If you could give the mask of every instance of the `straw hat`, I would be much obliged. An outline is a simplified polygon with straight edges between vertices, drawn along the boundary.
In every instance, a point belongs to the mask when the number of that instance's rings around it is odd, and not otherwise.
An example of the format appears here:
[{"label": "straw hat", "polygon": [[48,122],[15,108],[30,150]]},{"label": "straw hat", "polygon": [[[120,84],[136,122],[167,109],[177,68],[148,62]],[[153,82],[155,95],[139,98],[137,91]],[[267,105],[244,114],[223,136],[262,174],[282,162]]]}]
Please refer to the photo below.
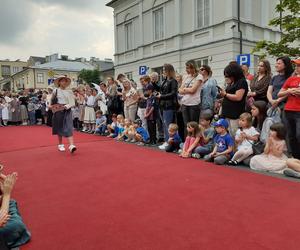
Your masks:
[{"label": "straw hat", "polygon": [[68,83],[68,87],[71,83],[71,79],[65,75],[59,75],[61,76],[57,76],[57,77],[54,81],[54,85],[57,87],[59,87],[59,83],[62,79],[66,79]]}]

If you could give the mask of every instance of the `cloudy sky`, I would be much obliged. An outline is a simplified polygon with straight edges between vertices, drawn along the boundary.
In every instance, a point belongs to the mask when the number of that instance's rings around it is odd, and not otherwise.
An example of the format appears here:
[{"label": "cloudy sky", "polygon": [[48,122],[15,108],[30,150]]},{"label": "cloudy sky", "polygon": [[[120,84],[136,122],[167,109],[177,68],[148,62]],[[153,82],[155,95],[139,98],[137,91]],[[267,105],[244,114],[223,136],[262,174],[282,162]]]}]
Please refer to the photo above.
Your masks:
[{"label": "cloudy sky", "polygon": [[108,58],[113,58],[114,49],[113,34],[113,12],[111,8],[104,6],[110,0],[0,0],[0,60],[5,59],[17,60],[15,59],[27,60],[31,55],[36,56],[44,56],[56,53],[67,55],[72,58],[79,57],[83,57],[90,58],[92,55],[101,59]]}]

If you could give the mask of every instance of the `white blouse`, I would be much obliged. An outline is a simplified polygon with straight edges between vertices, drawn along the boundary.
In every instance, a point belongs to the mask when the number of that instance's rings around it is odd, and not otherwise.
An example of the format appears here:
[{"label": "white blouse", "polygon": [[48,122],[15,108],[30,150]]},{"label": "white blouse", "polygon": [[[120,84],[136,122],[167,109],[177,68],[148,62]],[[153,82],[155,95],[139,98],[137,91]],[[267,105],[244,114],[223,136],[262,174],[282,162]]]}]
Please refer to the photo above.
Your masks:
[{"label": "white blouse", "polygon": [[[184,94],[181,100],[181,104],[188,106],[199,105],[201,101],[201,94],[200,96],[201,90],[202,87],[201,87],[200,85],[194,94]],[[197,74],[199,75],[195,77],[191,75],[186,75],[183,77],[183,81],[182,84],[183,84],[185,88],[192,88],[195,83],[199,80],[203,82],[203,77],[201,74]]]}]

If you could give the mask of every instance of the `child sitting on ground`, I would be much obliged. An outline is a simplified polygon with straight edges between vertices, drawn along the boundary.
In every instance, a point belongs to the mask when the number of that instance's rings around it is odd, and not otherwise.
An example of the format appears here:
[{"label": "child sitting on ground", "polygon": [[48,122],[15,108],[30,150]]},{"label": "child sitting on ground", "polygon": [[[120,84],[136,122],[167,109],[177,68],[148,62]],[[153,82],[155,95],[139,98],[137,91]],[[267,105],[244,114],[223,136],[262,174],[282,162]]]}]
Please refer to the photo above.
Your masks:
[{"label": "child sitting on ground", "polygon": [[287,149],[285,141],[286,135],[286,129],[282,123],[276,123],[270,126],[270,133],[264,150],[264,154],[253,156],[255,157],[251,158],[250,165],[251,169],[256,170],[264,171],[268,171],[276,173],[282,173],[286,167],[287,156],[283,153],[288,150]]},{"label": "child sitting on ground", "polygon": [[199,145],[201,138],[201,133],[199,125],[197,122],[192,121],[187,124],[187,136],[183,146],[182,153],[181,151],[180,156],[184,158],[187,158],[191,157],[192,154],[194,149]]},{"label": "child sitting on ground", "polygon": [[118,115],[117,116],[117,124],[115,128],[115,132],[114,133],[113,138],[116,138],[117,141],[120,135],[121,136],[124,131],[124,116],[120,114]]},{"label": "child sitting on ground", "polygon": [[128,136],[129,136],[130,142],[134,143],[137,142],[138,142],[138,145],[144,145],[144,144],[149,142],[149,138],[150,138],[147,130],[146,130],[142,127],[142,123],[141,119],[136,119],[138,120],[135,120],[133,125],[134,129],[134,130],[130,132]]},{"label": "child sitting on ground", "polygon": [[182,141],[179,135],[178,130],[178,125],[174,123],[172,123],[170,124],[169,125],[168,131],[169,135],[168,144],[165,149],[167,153],[168,152],[172,152],[177,151],[180,149],[180,144]]},{"label": "child sitting on ground", "polygon": [[213,139],[215,135],[215,130],[211,125],[211,121],[212,123],[213,116],[210,112],[208,113],[203,112],[200,117],[200,127],[203,129],[201,129],[203,132],[202,136],[203,140],[203,145],[198,146],[194,151],[194,152],[192,155],[193,158],[195,158],[199,159],[212,152],[214,144]]},{"label": "child sitting on ground", "polygon": [[214,122],[215,129],[217,134],[214,139],[214,143],[215,145],[213,151],[209,154],[204,157],[205,162],[206,161],[213,161],[214,163],[218,165],[222,165],[226,163],[233,155],[234,141],[233,139],[228,132],[227,128],[228,129],[229,125],[226,119],[219,119],[215,124]]},{"label": "child sitting on ground", "polygon": [[96,113],[96,125],[95,134],[104,135],[106,130],[106,127],[107,119],[105,115],[102,114],[104,113],[100,110],[99,109]]},{"label": "child sitting on ground", "polygon": [[117,138],[118,141],[125,141],[123,140],[127,141],[129,132],[132,127],[132,123],[130,119],[124,119],[124,123],[123,127],[119,132],[119,134]]},{"label": "child sitting on ground", "polygon": [[254,153],[253,152],[252,146],[254,142],[258,141],[259,137],[259,133],[256,130],[252,125],[252,116],[248,113],[243,113],[240,115],[239,122],[239,128],[236,133],[235,140],[237,146],[237,150],[232,158],[228,163],[229,164],[235,166]]},{"label": "child sitting on ground", "polygon": [[107,129],[109,134],[107,137],[112,137],[114,136],[117,125],[117,115],[115,114],[113,114],[111,120],[112,118],[112,123],[107,125]]}]

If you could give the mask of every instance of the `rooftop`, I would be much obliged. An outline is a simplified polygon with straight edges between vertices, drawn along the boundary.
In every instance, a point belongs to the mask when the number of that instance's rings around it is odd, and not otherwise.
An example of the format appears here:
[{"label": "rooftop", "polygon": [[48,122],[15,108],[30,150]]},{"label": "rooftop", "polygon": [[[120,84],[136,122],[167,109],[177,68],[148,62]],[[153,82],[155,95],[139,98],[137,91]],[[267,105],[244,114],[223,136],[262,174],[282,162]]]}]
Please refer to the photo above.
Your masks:
[{"label": "rooftop", "polygon": [[44,69],[50,69],[74,71],[81,71],[82,69],[93,70],[94,68],[91,64],[82,62],[74,61],[68,61],[59,60],[51,62],[50,62],[38,65],[33,67],[33,68]]}]

